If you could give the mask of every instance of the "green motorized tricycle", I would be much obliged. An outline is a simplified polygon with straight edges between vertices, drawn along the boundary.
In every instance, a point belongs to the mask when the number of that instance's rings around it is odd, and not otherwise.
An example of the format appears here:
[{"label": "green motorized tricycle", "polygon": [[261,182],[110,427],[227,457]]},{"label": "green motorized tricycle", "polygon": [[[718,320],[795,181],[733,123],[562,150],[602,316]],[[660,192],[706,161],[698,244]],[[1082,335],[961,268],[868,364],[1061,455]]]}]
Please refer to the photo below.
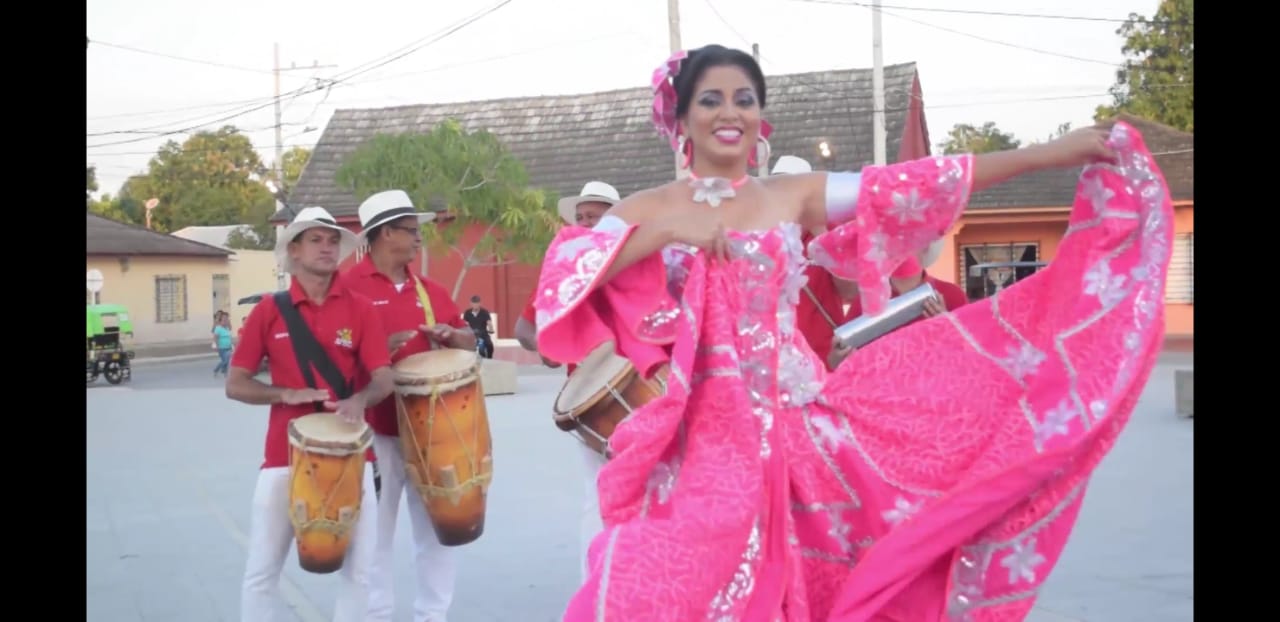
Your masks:
[{"label": "green motorized tricycle", "polygon": [[111,384],[117,385],[131,378],[131,360],[135,354],[132,349],[133,329],[127,309],[121,305],[111,304],[86,305],[87,315],[87,359],[86,364],[87,384],[94,383],[100,374]]}]

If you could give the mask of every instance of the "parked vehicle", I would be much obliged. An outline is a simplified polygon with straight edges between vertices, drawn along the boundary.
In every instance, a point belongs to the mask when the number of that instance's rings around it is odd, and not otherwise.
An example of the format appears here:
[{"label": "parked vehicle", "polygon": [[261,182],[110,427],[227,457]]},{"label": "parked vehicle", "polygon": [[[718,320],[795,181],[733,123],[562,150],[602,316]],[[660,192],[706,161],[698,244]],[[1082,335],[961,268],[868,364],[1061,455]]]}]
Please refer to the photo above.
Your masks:
[{"label": "parked vehicle", "polygon": [[86,361],[87,384],[93,383],[101,374],[110,384],[117,385],[131,379],[131,361],[134,357],[133,344],[133,327],[127,310],[124,306],[115,304],[86,305],[87,316]]}]

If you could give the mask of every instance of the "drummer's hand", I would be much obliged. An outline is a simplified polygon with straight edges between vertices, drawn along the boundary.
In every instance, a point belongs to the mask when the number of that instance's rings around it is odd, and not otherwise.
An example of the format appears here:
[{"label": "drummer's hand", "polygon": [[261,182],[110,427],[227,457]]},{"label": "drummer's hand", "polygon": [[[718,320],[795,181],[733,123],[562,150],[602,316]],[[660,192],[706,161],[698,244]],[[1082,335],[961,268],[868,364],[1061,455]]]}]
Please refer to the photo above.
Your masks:
[{"label": "drummer's hand", "polygon": [[315,389],[306,388],[304,389],[287,389],[282,393],[281,398],[282,403],[289,405],[299,405],[329,400],[330,395],[327,391]]},{"label": "drummer's hand", "polygon": [[456,329],[448,325],[441,324],[437,324],[429,327],[424,325],[420,326],[420,330],[425,333],[433,340],[442,344],[448,343]]},{"label": "drummer's hand", "polygon": [[406,344],[411,339],[417,334],[417,331],[409,330],[391,334],[388,339],[389,352],[393,354]]},{"label": "drummer's hand", "polygon": [[344,400],[336,401],[324,401],[325,408],[336,411],[336,414],[344,421],[349,424],[354,424],[360,421],[363,417],[366,406],[363,396],[360,393]]},{"label": "drummer's hand", "polygon": [[561,366],[561,364],[555,361],[551,360],[544,356],[539,355],[544,365],[548,367],[553,369],[557,368]]},{"label": "drummer's hand", "polygon": [[832,348],[828,356],[828,367],[833,370],[837,368],[847,357],[855,351],[855,349],[833,340]]},{"label": "drummer's hand", "polygon": [[935,295],[926,300],[923,305],[923,313],[924,317],[929,318],[942,314],[945,310],[944,304],[939,297]]}]

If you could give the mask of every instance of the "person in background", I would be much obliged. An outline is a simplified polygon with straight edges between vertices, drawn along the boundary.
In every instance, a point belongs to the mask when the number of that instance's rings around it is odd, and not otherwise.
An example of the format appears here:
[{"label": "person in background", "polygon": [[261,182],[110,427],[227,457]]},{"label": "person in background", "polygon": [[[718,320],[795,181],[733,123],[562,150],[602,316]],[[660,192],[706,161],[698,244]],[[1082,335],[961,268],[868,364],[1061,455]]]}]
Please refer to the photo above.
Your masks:
[{"label": "person in background", "polygon": [[[588,576],[587,555],[590,542],[603,528],[596,484],[599,473],[605,462],[603,457],[582,443],[573,440],[582,459],[584,494],[579,526],[580,536],[579,558],[583,581]],[[559,214],[566,224],[586,228],[595,227],[606,212],[621,200],[618,192],[612,185],[599,181],[591,181],[585,184],[579,196],[562,198],[558,205]],[[515,326],[515,336],[523,348],[538,353],[535,301],[537,292],[536,286]],[[543,364],[553,369],[561,366],[560,362],[554,361],[540,354]],[[576,370],[575,362],[568,362],[566,373],[571,376]]]},{"label": "person in background", "polygon": [[[362,420],[367,406],[381,402],[394,390],[387,345],[388,337],[373,303],[349,288],[347,280],[339,275],[338,264],[355,249],[357,238],[352,232],[336,224],[331,214],[321,206],[302,209],[278,237],[274,255],[282,271],[292,275],[286,297],[340,375],[344,386],[332,386],[323,374],[314,374],[312,389],[297,360],[293,338],[275,295],[263,297],[246,318],[241,341],[232,358],[225,389],[228,399],[251,405],[269,405],[263,456],[252,497],[246,560],[241,592],[240,622],[267,622],[281,619],[280,578],[294,538],[290,502],[291,481],[289,423],[321,409],[332,411],[350,425]],[[361,508],[350,525],[352,540],[337,578],[331,622],[366,622],[368,617],[370,574],[378,538],[376,501],[371,468],[351,475],[363,479]],[[269,385],[254,378],[265,359],[269,367]],[[368,382],[350,382],[360,372]],[[365,453],[366,464],[374,459],[372,450]]]},{"label": "person in background", "polygon": [[[856,297],[856,287],[852,282],[838,278],[822,267],[809,264],[805,269],[807,281],[796,309],[796,325],[810,346],[821,359],[828,362],[834,360],[831,353],[835,328],[847,321],[845,303]],[[771,172],[772,176],[812,173],[812,167],[808,161],[792,155],[784,155],[779,158]],[[802,232],[801,242],[805,247],[817,235],[825,232],[825,228]]]},{"label": "person in background", "polygon": [[[909,258],[889,277],[891,297],[896,297],[917,287],[926,282],[930,284],[938,294],[935,298],[925,302],[923,314],[905,325],[906,326],[958,309],[969,302],[963,289],[952,283],[938,279],[928,274],[923,266],[931,266],[942,252],[943,240],[936,240],[922,253],[919,259]],[[827,360],[829,368],[833,370],[852,353],[853,349],[841,345],[832,339]],[[852,321],[863,314],[860,297],[855,296],[851,302],[845,321]]]},{"label": "person in background", "polygon": [[462,314],[463,319],[473,332],[480,347],[479,352],[482,357],[492,359],[494,352],[494,345],[491,335],[495,332],[492,321],[492,317],[489,311],[481,306],[481,299],[479,295],[473,295],[470,300],[470,307]]},{"label": "person in background", "polygon": [[220,373],[225,377],[228,371],[233,347],[233,335],[230,325],[229,314],[220,310],[215,316],[215,324],[212,331],[213,335],[213,345],[218,352],[220,359],[212,372],[215,377]]},{"label": "person in background", "polygon": [[[414,354],[444,349],[477,350],[472,332],[466,329],[460,312],[446,287],[412,270],[413,260],[422,250],[421,227],[435,221],[435,214],[418,211],[408,194],[401,190],[387,190],[368,197],[358,209],[362,232],[358,237],[359,244],[368,246],[368,254],[344,274],[352,289],[369,298],[389,337],[384,347],[394,365]],[[376,551],[370,572],[369,608],[362,622],[388,622],[395,618],[395,592],[397,581],[394,559],[394,538],[400,513],[400,502],[405,499],[413,543],[414,588],[413,621],[445,621],[453,598],[457,572],[455,550],[438,542],[418,486],[407,478],[395,397],[391,396],[370,404],[365,418],[374,431],[373,444],[381,489],[378,497]]]}]

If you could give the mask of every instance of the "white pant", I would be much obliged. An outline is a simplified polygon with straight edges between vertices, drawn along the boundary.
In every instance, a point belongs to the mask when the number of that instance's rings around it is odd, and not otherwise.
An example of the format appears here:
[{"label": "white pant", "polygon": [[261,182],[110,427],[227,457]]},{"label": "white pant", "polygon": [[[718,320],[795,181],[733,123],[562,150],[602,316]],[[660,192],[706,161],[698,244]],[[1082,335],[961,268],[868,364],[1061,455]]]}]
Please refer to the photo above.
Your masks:
[{"label": "white pant", "polygon": [[600,469],[606,462],[604,457],[581,442],[575,439],[574,444],[578,446],[582,460],[584,483],[584,501],[580,523],[580,567],[582,575],[582,581],[585,582],[588,574],[587,565],[587,555],[588,549],[594,537],[603,530],[603,526],[598,498],[597,481]]},{"label": "white pant", "polygon": [[[272,622],[292,618],[279,613],[279,584],[280,576],[294,542],[295,535],[289,516],[289,467],[275,467],[260,470],[253,497],[247,561],[242,585],[240,622]],[[338,573],[340,580],[333,618],[334,622],[364,622],[367,604],[369,572],[376,542],[376,523],[374,517],[376,506],[371,469],[365,467],[361,509],[342,568]]]},{"label": "white pant", "polygon": [[456,575],[455,549],[440,544],[419,493],[407,480],[399,437],[375,435],[373,441],[381,479],[381,488],[378,506],[377,550],[371,574],[368,620],[372,622],[390,621],[394,610],[393,543],[401,498],[406,495],[415,549],[415,561],[417,582],[413,621],[418,622],[444,622],[453,597]]}]

